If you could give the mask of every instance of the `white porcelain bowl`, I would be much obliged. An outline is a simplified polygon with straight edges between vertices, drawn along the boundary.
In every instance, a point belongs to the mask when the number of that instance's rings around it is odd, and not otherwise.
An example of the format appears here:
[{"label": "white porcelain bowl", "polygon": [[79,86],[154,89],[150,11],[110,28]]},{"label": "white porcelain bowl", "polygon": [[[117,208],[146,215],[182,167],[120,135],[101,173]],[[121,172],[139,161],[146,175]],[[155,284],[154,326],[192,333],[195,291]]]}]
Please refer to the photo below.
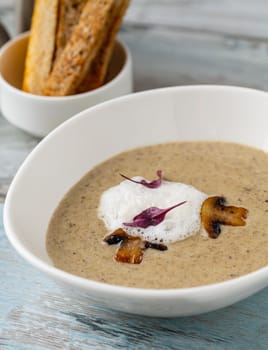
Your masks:
[{"label": "white porcelain bowl", "polygon": [[268,267],[238,278],[217,284],[184,289],[158,290],[128,288],[101,283],[81,278],[62,271],[52,266],[45,247],[46,231],[51,215],[64,194],[73,185],[92,167],[115,154],[127,149],[161,142],[181,140],[217,140],[232,141],[254,146],[268,151],[268,93],[242,88],[214,86],[190,86],[184,87],[167,88],[139,93],[119,98],[88,109],[60,126],[44,139],[29,156],[18,172],[8,192],[4,210],[4,224],[8,238],[18,252],[29,262],[64,286],[66,293],[71,290],[78,295],[83,295],[93,302],[127,312],[144,315],[168,317],[197,314],[217,309],[229,305],[249,296],[268,285]]},{"label": "white porcelain bowl", "polygon": [[129,49],[120,41],[116,42],[107,75],[106,83],[101,87],[89,92],[68,96],[61,97],[41,96],[23,92],[21,89],[23,76],[25,57],[28,43],[29,33],[24,33],[9,41],[0,49],[0,107],[5,118],[11,123],[29,133],[42,138],[60,124],[79,112],[90,107],[113,98],[127,94],[132,92],[132,61]]}]

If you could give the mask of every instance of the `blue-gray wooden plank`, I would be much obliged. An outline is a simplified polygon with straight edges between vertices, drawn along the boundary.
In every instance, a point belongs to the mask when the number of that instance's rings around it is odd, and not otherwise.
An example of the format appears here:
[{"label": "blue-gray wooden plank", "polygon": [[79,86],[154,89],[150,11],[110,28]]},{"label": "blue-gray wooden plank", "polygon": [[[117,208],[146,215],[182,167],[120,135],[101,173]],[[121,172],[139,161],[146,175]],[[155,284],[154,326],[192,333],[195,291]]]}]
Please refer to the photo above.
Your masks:
[{"label": "blue-gray wooden plank", "polygon": [[[268,349],[268,288],[244,301],[227,308],[199,316],[168,319],[148,318],[124,314],[87,304],[82,300],[70,300],[58,286],[19,257],[6,239],[1,221],[0,226],[0,350],[41,350],[68,349],[77,350],[92,349],[101,350],[128,349],[132,350],[151,349],[190,349]],[[2,219],[2,208],[0,204],[0,216]]]},{"label": "blue-gray wooden plank", "polygon": [[122,28],[120,36],[129,47],[133,57],[135,90],[144,90],[167,86],[197,84],[215,84],[244,86],[266,90],[268,90],[268,77],[264,72],[266,71],[268,62],[268,41],[255,41],[250,39],[233,37],[227,37],[221,34],[192,32],[159,27],[133,27],[127,25]]},{"label": "blue-gray wooden plank", "polygon": [[35,147],[39,140],[14,127],[5,120],[0,113],[0,203],[4,201],[5,196],[11,180],[19,167],[23,161],[33,148]]},{"label": "blue-gray wooden plank", "polygon": [[268,10],[268,4],[267,0],[178,0],[133,0],[130,9],[126,14],[125,22],[139,25],[162,26],[184,30],[212,33],[218,33],[261,40],[262,39],[267,40],[268,32],[267,20]]}]

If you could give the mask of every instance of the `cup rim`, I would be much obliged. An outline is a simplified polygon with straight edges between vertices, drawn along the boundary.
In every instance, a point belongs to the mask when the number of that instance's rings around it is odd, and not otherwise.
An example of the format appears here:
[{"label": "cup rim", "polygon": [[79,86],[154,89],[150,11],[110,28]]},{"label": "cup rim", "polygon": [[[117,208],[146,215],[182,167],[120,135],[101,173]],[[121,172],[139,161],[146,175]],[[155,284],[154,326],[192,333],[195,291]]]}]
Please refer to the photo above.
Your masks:
[{"label": "cup rim", "polygon": [[[97,88],[90,91],[71,95],[63,96],[50,96],[38,95],[23,91],[22,89],[17,88],[11,84],[5,79],[0,70],[0,83],[4,85],[8,89],[9,89],[15,93],[25,97],[26,98],[48,102],[53,101],[66,101],[83,99],[89,97],[93,97],[101,93],[105,93],[106,90],[111,89],[116,85],[130,68],[132,64],[132,58],[130,50],[127,46],[121,39],[117,38],[116,43],[120,45],[124,52],[125,56],[125,61],[122,67],[117,75],[108,82],[101,86]],[[0,60],[8,48],[16,44],[20,41],[30,36],[29,30],[16,36],[4,44],[0,49]]]}]

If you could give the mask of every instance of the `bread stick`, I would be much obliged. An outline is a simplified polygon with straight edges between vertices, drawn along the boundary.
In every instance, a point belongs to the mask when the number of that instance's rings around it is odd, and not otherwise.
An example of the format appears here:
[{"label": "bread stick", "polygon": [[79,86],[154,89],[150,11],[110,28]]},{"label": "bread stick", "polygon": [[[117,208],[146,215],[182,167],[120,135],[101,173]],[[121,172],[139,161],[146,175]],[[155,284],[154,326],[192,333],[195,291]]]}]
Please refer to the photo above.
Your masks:
[{"label": "bread stick", "polygon": [[107,73],[108,67],[110,61],[114,46],[115,38],[121,24],[124,15],[128,7],[130,0],[122,0],[121,3],[115,4],[114,15],[111,24],[105,36],[103,44],[102,44],[96,57],[93,61],[84,79],[78,87],[76,91],[78,93],[84,92],[100,87],[104,82]]},{"label": "bread stick", "polygon": [[75,26],[78,22],[82,11],[87,1],[88,0],[59,0],[58,19],[58,24],[56,37],[55,60],[56,61],[59,57],[71,36],[73,30]]},{"label": "bread stick", "polygon": [[53,63],[55,43],[55,36],[57,25],[58,0],[36,0],[31,24],[31,32],[26,57],[22,89],[27,92],[40,95],[49,76]]},{"label": "bread stick", "polygon": [[114,4],[119,2],[121,0],[88,0],[82,11],[78,24],[74,28],[70,38],[58,59],[57,60],[43,90],[43,95],[60,96],[74,94],[77,87],[85,77],[90,65],[97,54],[100,47],[104,40],[105,33],[110,26],[112,12]]}]

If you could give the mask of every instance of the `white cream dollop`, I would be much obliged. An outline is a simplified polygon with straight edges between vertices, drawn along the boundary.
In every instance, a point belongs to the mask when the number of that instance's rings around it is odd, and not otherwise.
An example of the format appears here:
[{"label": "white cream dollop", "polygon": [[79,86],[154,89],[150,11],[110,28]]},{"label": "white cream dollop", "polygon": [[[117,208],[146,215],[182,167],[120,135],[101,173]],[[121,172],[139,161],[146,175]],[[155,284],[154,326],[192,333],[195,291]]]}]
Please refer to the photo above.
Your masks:
[{"label": "white cream dollop", "polygon": [[[202,203],[208,196],[204,193],[189,185],[177,182],[163,181],[159,187],[151,189],[139,184],[134,183],[126,179],[119,184],[104,191],[101,197],[99,207],[99,216],[104,222],[107,228],[111,232],[119,228],[123,228],[129,235],[138,236],[150,242],[159,243],[166,243],[175,242],[186,238],[197,233],[201,228],[200,212]],[[164,220],[156,226],[150,226],[146,228],[132,227],[125,226],[123,223],[127,223],[132,222],[134,217],[150,207],[157,207],[163,209],[170,207],[185,200],[186,203],[174,209],[167,213]],[[141,181],[142,177],[133,177],[134,180]]]}]

